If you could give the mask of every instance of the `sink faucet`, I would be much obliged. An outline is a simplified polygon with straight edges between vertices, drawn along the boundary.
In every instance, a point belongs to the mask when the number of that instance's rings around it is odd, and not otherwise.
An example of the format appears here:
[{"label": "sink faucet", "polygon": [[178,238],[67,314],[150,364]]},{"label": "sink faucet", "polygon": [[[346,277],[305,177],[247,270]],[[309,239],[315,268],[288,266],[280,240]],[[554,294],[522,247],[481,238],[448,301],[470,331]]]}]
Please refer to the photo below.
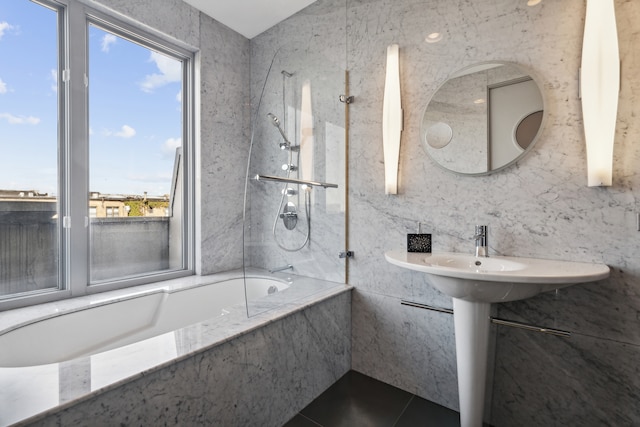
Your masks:
[{"label": "sink faucet", "polygon": [[488,246],[487,242],[488,238],[488,230],[486,225],[475,225],[475,233],[474,237],[475,241],[475,257],[488,257]]}]

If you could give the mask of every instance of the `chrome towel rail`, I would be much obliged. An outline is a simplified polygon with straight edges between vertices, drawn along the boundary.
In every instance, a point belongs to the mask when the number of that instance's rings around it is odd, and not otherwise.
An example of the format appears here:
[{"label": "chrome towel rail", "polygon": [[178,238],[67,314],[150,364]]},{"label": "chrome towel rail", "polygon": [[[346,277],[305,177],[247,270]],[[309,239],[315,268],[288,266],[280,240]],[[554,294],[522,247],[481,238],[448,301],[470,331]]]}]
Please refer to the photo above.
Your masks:
[{"label": "chrome towel rail", "polygon": [[[495,324],[528,330],[567,338],[571,337],[571,333],[567,331],[556,329],[536,326],[514,321],[490,317],[491,322]],[[454,314],[452,309],[430,306],[425,304],[405,300],[401,300],[402,305],[425,309],[448,314]]]},{"label": "chrome towel rail", "polygon": [[401,299],[401,304],[404,305],[419,308],[450,314],[453,314],[453,310],[451,309],[444,308],[431,306],[424,304],[410,301],[402,300]]},{"label": "chrome towel rail", "polygon": [[258,181],[270,181],[284,183],[299,184],[304,185],[321,187],[326,188],[338,188],[337,184],[303,180],[291,178],[257,174],[254,178]]},{"label": "chrome towel rail", "polygon": [[540,332],[547,334],[569,338],[571,335],[571,332],[550,328],[540,327],[526,324],[519,322],[512,321],[496,318],[491,318],[492,323],[500,325],[514,327],[531,331]]}]

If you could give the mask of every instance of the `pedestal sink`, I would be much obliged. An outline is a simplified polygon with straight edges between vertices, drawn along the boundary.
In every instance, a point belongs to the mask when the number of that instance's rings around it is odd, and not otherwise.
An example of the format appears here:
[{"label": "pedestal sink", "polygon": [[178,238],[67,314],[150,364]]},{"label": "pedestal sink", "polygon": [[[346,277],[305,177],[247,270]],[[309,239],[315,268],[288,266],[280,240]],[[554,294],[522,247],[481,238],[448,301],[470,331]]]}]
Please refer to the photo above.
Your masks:
[{"label": "pedestal sink", "polygon": [[571,262],[515,257],[476,257],[472,255],[456,253],[413,253],[397,250],[384,253],[386,260],[397,266],[426,273],[428,282],[443,293],[453,298],[454,319],[460,408],[461,427],[482,427],[489,334],[491,304],[529,298],[541,293],[577,284],[600,280],[609,277],[609,267],[603,264]]}]

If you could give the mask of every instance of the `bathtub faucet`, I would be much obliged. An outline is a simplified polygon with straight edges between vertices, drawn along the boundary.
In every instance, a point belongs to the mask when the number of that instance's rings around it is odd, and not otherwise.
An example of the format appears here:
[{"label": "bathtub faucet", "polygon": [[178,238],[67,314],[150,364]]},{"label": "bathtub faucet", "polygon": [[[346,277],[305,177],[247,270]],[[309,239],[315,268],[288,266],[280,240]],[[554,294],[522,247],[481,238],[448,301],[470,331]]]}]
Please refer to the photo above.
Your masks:
[{"label": "bathtub faucet", "polygon": [[287,264],[287,265],[274,268],[269,270],[270,273],[273,273],[290,269],[293,269],[293,265],[289,264]]}]

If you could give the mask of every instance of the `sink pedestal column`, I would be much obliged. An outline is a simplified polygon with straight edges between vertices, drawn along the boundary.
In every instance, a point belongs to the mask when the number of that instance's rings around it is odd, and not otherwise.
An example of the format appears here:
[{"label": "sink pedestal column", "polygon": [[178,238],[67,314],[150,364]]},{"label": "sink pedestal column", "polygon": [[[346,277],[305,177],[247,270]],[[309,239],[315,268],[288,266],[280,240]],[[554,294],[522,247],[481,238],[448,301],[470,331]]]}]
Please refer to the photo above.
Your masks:
[{"label": "sink pedestal column", "polygon": [[461,427],[482,427],[483,417],[486,375],[490,321],[490,303],[476,302],[471,302],[453,298],[456,351]]}]

